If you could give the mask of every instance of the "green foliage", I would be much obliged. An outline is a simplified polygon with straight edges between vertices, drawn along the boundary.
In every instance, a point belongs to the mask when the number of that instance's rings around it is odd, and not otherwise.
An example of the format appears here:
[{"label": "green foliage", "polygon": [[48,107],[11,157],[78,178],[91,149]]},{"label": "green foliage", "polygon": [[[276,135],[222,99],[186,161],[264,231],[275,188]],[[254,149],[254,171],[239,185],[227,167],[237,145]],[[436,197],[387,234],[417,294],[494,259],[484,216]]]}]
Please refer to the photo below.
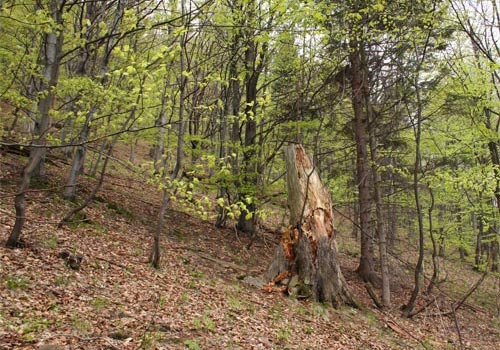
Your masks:
[{"label": "green foliage", "polygon": [[57,248],[59,241],[58,242],[58,237],[55,235],[51,235],[50,237],[46,239],[45,244],[48,248],[53,249]]},{"label": "green foliage", "polygon": [[23,276],[7,276],[3,278],[3,282],[6,288],[13,290],[21,290],[29,288],[30,285],[30,281],[27,277]]},{"label": "green foliage", "polygon": [[23,338],[27,341],[31,342],[35,340],[35,334],[48,328],[50,324],[49,320],[35,317],[31,317],[23,320],[23,322],[19,328]]},{"label": "green foliage", "polygon": [[79,332],[85,334],[90,334],[92,331],[92,325],[90,321],[82,318],[75,314],[72,317],[71,322],[74,329]]},{"label": "green foliage", "polygon": [[201,348],[199,344],[195,341],[190,339],[188,339],[183,342],[183,343],[188,349],[193,350],[201,350]]},{"label": "green foliage", "polygon": [[103,297],[95,297],[91,302],[92,307],[97,311],[100,311],[107,307],[109,304],[109,300]]},{"label": "green foliage", "polygon": [[236,295],[229,295],[227,298],[227,303],[230,309],[234,311],[239,311],[243,310],[243,304],[240,297]]},{"label": "green foliage", "polygon": [[213,331],[216,329],[216,325],[214,321],[212,319],[207,313],[203,313],[202,317],[194,317],[193,320],[193,327],[198,330],[205,329],[209,331]]},{"label": "green foliage", "polygon": [[282,342],[287,342],[290,338],[292,334],[290,328],[286,327],[282,327],[280,328],[279,328],[276,335],[279,342],[284,343]]}]

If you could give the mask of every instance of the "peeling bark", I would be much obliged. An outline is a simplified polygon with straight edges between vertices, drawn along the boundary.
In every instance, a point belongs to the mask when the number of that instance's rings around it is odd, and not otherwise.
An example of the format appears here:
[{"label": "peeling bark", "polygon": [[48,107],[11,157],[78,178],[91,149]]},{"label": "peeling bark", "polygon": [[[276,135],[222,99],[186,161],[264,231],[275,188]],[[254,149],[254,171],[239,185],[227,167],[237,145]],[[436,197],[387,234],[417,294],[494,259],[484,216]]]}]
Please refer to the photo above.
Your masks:
[{"label": "peeling bark", "polygon": [[285,148],[285,158],[287,166],[288,203],[290,211],[290,225],[283,234],[273,260],[265,276],[267,281],[272,281],[263,288],[271,292],[279,282],[277,289],[300,298],[311,298],[316,301],[331,302],[335,308],[345,304],[358,306],[348,289],[340,268],[335,240],[331,199],[327,190],[323,185],[310,159],[301,145],[292,145]]}]

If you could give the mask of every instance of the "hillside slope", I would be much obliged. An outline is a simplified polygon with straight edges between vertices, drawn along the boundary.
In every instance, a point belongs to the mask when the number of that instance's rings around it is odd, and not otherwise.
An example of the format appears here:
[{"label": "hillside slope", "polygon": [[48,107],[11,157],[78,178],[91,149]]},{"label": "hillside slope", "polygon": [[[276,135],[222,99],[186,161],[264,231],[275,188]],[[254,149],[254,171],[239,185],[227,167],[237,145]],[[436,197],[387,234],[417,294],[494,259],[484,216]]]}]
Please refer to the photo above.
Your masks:
[{"label": "hillside slope", "polygon": [[[65,164],[50,165],[47,184],[34,184],[29,194],[28,220],[24,232],[25,248],[13,250],[0,246],[0,349],[332,349],[369,349],[460,348],[460,336],[463,347],[473,349],[496,349],[500,340],[498,323],[478,305],[457,310],[457,322],[448,316],[435,315],[436,309],[429,309],[410,321],[401,319],[398,308],[410,292],[411,275],[402,276],[394,286],[395,308],[382,313],[375,308],[353,271],[356,266],[356,257],[341,251],[342,266],[350,287],[364,306],[362,310],[347,308],[335,310],[326,305],[290,299],[278,294],[268,294],[241,281],[244,276],[257,276],[265,270],[278,241],[276,233],[262,232],[254,242],[231,229],[217,230],[211,224],[176,210],[170,210],[164,230],[161,270],[153,270],[147,262],[159,199],[154,189],[132,175],[111,175],[94,203],[73,223],[60,229],[56,228],[58,221],[72,206],[60,197]],[[24,160],[4,153],[0,159],[0,236],[3,243],[14,223],[13,196],[18,175]],[[77,271],[68,266],[65,253],[83,258]],[[83,196],[89,193],[95,179],[84,179]]]}]

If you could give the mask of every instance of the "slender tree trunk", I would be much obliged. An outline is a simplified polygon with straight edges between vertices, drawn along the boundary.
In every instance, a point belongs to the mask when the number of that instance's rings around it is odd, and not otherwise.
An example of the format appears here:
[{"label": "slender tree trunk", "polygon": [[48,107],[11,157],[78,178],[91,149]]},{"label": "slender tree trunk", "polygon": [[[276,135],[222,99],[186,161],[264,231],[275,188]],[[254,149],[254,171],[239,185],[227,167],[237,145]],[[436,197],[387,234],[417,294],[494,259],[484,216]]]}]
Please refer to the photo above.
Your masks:
[{"label": "slender tree trunk", "polygon": [[386,211],[386,219],[388,223],[388,230],[387,239],[388,243],[387,246],[389,251],[392,252],[398,234],[397,230],[398,220],[399,215],[398,214],[398,206],[393,199],[394,193],[394,177],[392,171],[389,174],[389,188],[388,192],[389,202],[389,210]]},{"label": "slender tree trunk", "polygon": [[[105,139],[101,142],[101,144],[99,150],[96,155],[94,155],[90,168],[90,171],[89,176],[91,177],[95,177],[99,168],[102,158],[107,148],[109,148],[109,141]],[[81,162],[82,165],[81,170],[77,172],[81,175],[83,175],[83,165],[85,161]],[[106,126],[106,130],[105,132],[106,134],[108,129],[109,131],[109,122],[108,120],[108,125]],[[87,154],[87,152],[85,152],[85,157]]]},{"label": "slender tree trunk", "polygon": [[7,241],[6,246],[10,248],[15,248],[20,246],[20,238],[21,234],[26,218],[25,219],[26,211],[26,203],[25,198],[26,192],[29,188],[31,177],[32,172],[41,160],[41,154],[38,154],[37,157],[30,157],[28,164],[24,167],[23,172],[21,183],[17,191],[15,198],[15,203],[16,217],[15,224]]},{"label": "slender tree trunk", "polygon": [[371,234],[370,221],[370,213],[371,209],[369,177],[367,147],[367,117],[364,111],[363,84],[364,84],[363,69],[361,59],[361,44],[354,40],[351,44],[350,60],[351,66],[351,77],[352,105],[354,112],[354,130],[356,146],[356,178],[358,190],[358,197],[360,218],[361,238],[361,250],[360,263],[356,271],[364,281],[376,282],[376,275],[374,274],[373,251],[373,238]]},{"label": "slender tree trunk", "polygon": [[[240,188],[239,199],[246,204],[239,217],[237,226],[238,230],[248,234],[255,234],[256,230],[256,215],[255,192],[257,185],[257,156],[256,147],[257,123],[256,119],[257,107],[257,86],[264,58],[264,48],[261,53],[260,62],[256,67],[257,53],[257,45],[253,33],[249,33],[247,40],[249,40],[245,53],[245,63],[246,75],[245,79],[246,87],[245,126],[244,148],[243,155],[242,170],[243,180]],[[251,202],[246,200],[251,197]],[[253,2],[251,6],[256,6]],[[254,13],[253,9],[250,14]]]},{"label": "slender tree trunk", "polygon": [[[30,151],[30,155],[28,163],[23,170],[21,182],[16,194],[15,199],[16,220],[13,228],[7,241],[6,246],[13,248],[19,246],[22,231],[26,218],[26,209],[25,196],[30,184],[32,177],[42,176],[43,172],[43,163],[46,152],[46,138],[50,122],[50,111],[55,99],[55,94],[54,89],[57,84],[60,65],[60,59],[63,42],[63,33],[55,30],[44,35],[44,64],[43,75],[44,77],[43,90],[45,96],[38,102],[37,109],[38,117],[36,121],[36,127],[38,138],[33,142],[34,146]],[[52,17],[55,23],[62,24],[62,2],[59,0],[52,0],[49,5]]]},{"label": "slender tree trunk", "polygon": [[82,143],[77,148],[74,154],[72,164],[66,185],[64,189],[63,195],[65,199],[71,200],[75,200],[76,196],[76,185],[77,179],[80,174],[80,170],[83,166],[84,161],[86,153],[86,143],[88,139],[90,128],[94,115],[96,107],[92,106],[87,114],[85,122],[81,132],[80,131],[79,143]]},{"label": "slender tree trunk", "polygon": [[381,177],[378,168],[379,161],[377,153],[376,122],[376,117],[370,99],[370,88],[369,73],[366,55],[362,49],[360,58],[361,58],[363,70],[363,79],[362,90],[364,99],[366,114],[369,142],[371,161],[371,169],[373,185],[373,191],[376,213],[376,230],[378,239],[380,264],[381,268],[382,284],[382,302],[385,307],[390,307],[391,303],[390,280],[387,247],[386,231],[384,224],[383,208],[381,184]]},{"label": "slender tree trunk", "polygon": [[[47,95],[38,102],[37,109],[37,118],[35,119],[34,132],[36,138],[44,143],[50,126],[50,117],[49,112],[54,102],[55,96],[53,89],[57,84],[60,65],[60,59],[64,36],[55,29],[45,35],[42,55],[44,67],[42,89]],[[32,171],[31,176],[35,178],[39,178],[45,176],[45,158],[47,149],[42,146],[37,148],[31,148],[30,157],[40,159]],[[59,0],[51,0],[49,4],[52,19],[58,25],[62,24],[62,7],[63,1]]]},{"label": "slender tree trunk", "polygon": [[[79,145],[74,154],[72,165],[64,191],[64,198],[71,200],[74,200],[76,196],[76,186],[77,180],[80,174],[80,170],[83,166],[84,161],[87,149],[85,144],[88,140],[90,132],[90,128],[97,110],[97,105],[92,105],[86,115],[86,117],[79,139]],[[105,84],[107,78],[106,74],[108,70],[111,53],[114,48],[114,44],[115,40],[113,34],[117,32],[119,24],[123,16],[126,5],[128,0],[118,0],[115,15],[109,34],[109,38],[106,44],[100,69],[99,78],[101,84]]]},{"label": "slender tree trunk", "polygon": [[[185,123],[184,117],[185,109],[185,101],[186,95],[185,91],[187,82],[187,77],[183,74],[185,69],[185,51],[187,35],[187,30],[181,34],[180,43],[181,52],[180,57],[179,87],[180,91],[179,112],[179,127],[177,143],[176,158],[176,162],[172,173],[170,177],[171,181],[178,177],[183,164],[184,155],[183,151],[184,145]],[[153,243],[149,259],[149,261],[154,268],[160,268],[161,252],[161,245],[160,238],[164,225],[166,212],[170,201],[170,194],[166,188],[163,192],[163,196],[158,218],[158,223],[153,236]],[[181,0],[181,17],[183,21],[183,26],[186,26],[187,21],[185,17],[186,9],[185,0]],[[162,177],[164,178],[166,174],[166,161],[165,164]]]},{"label": "slender tree trunk", "polygon": [[382,281],[382,302],[385,307],[391,307],[390,279],[387,249],[386,231],[384,225],[384,219],[382,205],[382,197],[380,185],[381,181],[380,173],[377,168],[378,161],[377,156],[377,144],[375,136],[374,123],[373,117],[370,122],[369,141],[370,145],[372,168],[372,173],[375,203],[376,207],[376,229],[378,237],[379,249],[379,253]]},{"label": "slender tree trunk", "polygon": [[438,248],[436,240],[434,235],[433,218],[433,213],[435,201],[434,197],[434,193],[432,189],[428,183],[428,188],[431,200],[430,206],[428,210],[428,219],[430,236],[432,244],[432,257],[433,273],[429,282],[426,292],[427,294],[431,294],[433,290],[434,286],[436,286],[438,281],[439,273],[438,252]]},{"label": "slender tree trunk", "polygon": [[483,263],[483,241],[482,243],[484,232],[484,227],[483,218],[482,214],[478,216],[476,216],[477,228],[476,242],[475,251],[475,264],[474,269],[479,270],[480,267]]},{"label": "slender tree trunk", "polygon": [[[228,120],[227,120],[231,107],[230,89],[231,91],[231,81],[228,88],[225,91],[225,98],[224,109],[221,116],[220,136],[219,145],[219,162],[220,166],[224,166],[227,162],[226,157],[226,148],[227,136]],[[224,227],[227,219],[225,205],[218,205],[217,210],[218,213],[216,221],[215,226],[219,228]],[[228,192],[226,181],[225,179],[221,179],[217,194],[217,199],[218,201],[222,200],[224,202]]]},{"label": "slender tree trunk", "polygon": [[61,220],[58,225],[59,228],[66,224],[78,213],[87,207],[93,200],[101,188],[104,182],[108,163],[112,155],[113,150],[116,140],[114,140],[111,144],[106,156],[102,167],[100,176],[98,182],[88,197],[77,207],[69,211]]},{"label": "slender tree trunk", "polygon": [[167,110],[166,112],[167,104],[167,92],[168,78],[166,75],[164,79],[165,81],[164,88],[162,96],[160,113],[156,121],[156,126],[158,130],[158,134],[156,143],[153,150],[153,160],[155,172],[159,173],[162,168],[164,168],[163,156],[165,151],[165,138],[167,119]]},{"label": "slender tree trunk", "polygon": [[[353,238],[357,240],[359,231],[360,223],[359,201],[359,197],[355,197],[353,202],[352,205],[352,229],[351,233]],[[348,186],[353,188],[357,187],[356,174],[356,170],[353,170],[352,175],[352,180],[349,180]],[[352,164],[351,164],[353,169],[356,169],[356,159],[352,159]]]},{"label": "slender tree trunk", "polygon": [[413,126],[414,127],[415,143],[415,157],[413,173],[413,186],[418,225],[419,241],[418,259],[415,267],[414,278],[414,289],[408,302],[403,309],[403,314],[406,318],[411,314],[420,291],[421,276],[423,271],[424,247],[424,232],[422,208],[420,202],[419,177],[421,158],[421,133],[422,111],[422,104],[418,79],[418,73],[414,80],[414,86],[416,91],[417,101],[416,119]]},{"label": "slender tree trunk", "polygon": [[138,143],[138,138],[134,136],[131,141],[130,144],[130,150],[129,159],[130,163],[134,164],[136,159],[136,150]]},{"label": "slender tree trunk", "polygon": [[[228,86],[226,90],[224,109],[221,123],[220,142],[220,147],[219,156],[221,164],[227,163],[226,154],[229,153],[236,153],[230,149],[226,152],[226,144],[228,136],[228,125],[231,118],[233,119],[232,123],[233,127],[231,138],[233,148],[238,140],[239,126],[238,118],[240,107],[241,96],[240,89],[240,84],[238,74],[237,59],[238,55],[239,41],[241,37],[239,33],[234,36],[231,46],[231,55],[232,59],[229,64],[228,75]],[[227,219],[227,213],[224,206],[219,206],[215,227],[223,227]],[[218,191],[217,198],[225,199],[229,194],[226,180],[222,178]],[[232,159],[232,170],[233,174],[237,174],[237,159]]]},{"label": "slender tree trunk", "polygon": [[[98,183],[94,188],[89,196],[85,200],[83,203],[66,214],[63,219],[59,222],[58,227],[61,227],[65,224],[70,221],[73,216],[85,208],[94,200],[95,196],[103,185],[106,173],[108,163],[112,155],[115,146],[121,133],[117,133],[112,139],[107,147],[107,153],[102,167],[101,172]],[[134,107],[127,118],[123,123],[121,127],[122,131],[126,130],[130,124],[134,123],[136,112],[136,107]],[[139,102],[142,97],[142,86],[137,98],[135,106],[139,105]],[[105,151],[103,147],[102,152]],[[96,167],[97,170],[97,164]]]}]

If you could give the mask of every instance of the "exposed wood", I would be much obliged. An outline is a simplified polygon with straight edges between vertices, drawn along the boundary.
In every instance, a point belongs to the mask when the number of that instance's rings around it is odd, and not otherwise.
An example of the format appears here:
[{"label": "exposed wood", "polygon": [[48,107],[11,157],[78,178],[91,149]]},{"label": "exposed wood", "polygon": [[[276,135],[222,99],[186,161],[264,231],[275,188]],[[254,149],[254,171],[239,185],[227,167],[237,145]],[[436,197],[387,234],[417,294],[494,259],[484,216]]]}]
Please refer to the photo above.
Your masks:
[{"label": "exposed wood", "polygon": [[[301,145],[292,145],[285,148],[285,157],[287,169],[288,204],[290,211],[290,225],[283,234],[276,252],[265,277],[273,285],[279,282],[284,288],[277,288],[299,297],[311,297],[316,301],[330,302],[336,307],[345,304],[358,306],[348,289],[339,265],[337,250],[335,242],[335,234],[331,199],[312,163]],[[287,276],[282,279],[277,277]]]}]

